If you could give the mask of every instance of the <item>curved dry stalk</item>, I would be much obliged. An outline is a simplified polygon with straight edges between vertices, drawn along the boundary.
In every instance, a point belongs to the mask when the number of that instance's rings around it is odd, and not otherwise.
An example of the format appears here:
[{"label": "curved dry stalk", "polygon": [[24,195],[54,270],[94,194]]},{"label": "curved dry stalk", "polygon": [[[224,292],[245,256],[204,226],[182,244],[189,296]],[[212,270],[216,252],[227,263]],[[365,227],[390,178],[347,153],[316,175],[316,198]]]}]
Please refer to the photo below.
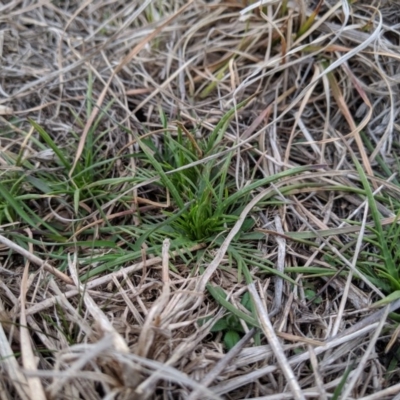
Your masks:
[{"label": "curved dry stalk", "polygon": [[[28,289],[29,260],[26,261],[21,283],[20,302],[21,306],[20,313],[20,319],[21,327],[20,331],[21,339],[21,346],[22,360],[24,368],[27,372],[33,373],[33,375],[37,372],[37,364],[34,355],[31,338],[28,328],[26,313],[26,296]],[[46,400],[46,395],[40,379],[36,376],[28,377],[27,379],[30,390],[30,398],[36,397],[39,400]],[[34,251],[31,244],[30,246],[30,252]]]},{"label": "curved dry stalk", "polygon": [[305,400],[304,395],[291,367],[289,364],[280,342],[276,336],[267,312],[255,287],[255,284],[250,284],[248,287],[250,293],[254,301],[261,327],[268,340],[268,342],[273,350],[278,363],[285,377],[295,399],[300,400]]},{"label": "curved dry stalk", "polygon": [[25,249],[0,234],[0,242],[12,250],[13,250],[20,254],[28,260],[33,263],[41,267],[46,271],[50,273],[60,279],[64,282],[68,284],[72,284],[73,282],[70,277],[69,277],[49,264]]}]

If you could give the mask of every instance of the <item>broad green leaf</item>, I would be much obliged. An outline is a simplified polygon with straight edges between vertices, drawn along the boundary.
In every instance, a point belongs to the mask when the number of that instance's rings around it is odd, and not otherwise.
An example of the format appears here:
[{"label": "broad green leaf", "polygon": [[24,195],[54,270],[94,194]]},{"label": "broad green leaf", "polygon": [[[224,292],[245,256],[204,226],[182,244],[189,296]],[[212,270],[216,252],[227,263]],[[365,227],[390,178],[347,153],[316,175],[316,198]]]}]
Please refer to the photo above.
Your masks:
[{"label": "broad green leaf", "polygon": [[229,327],[228,326],[227,322],[225,318],[222,318],[215,323],[210,330],[210,332],[217,332],[225,330]]},{"label": "broad green leaf", "polygon": [[230,330],[225,333],[223,341],[228,350],[231,350],[240,340],[240,336],[238,333],[238,332]]}]

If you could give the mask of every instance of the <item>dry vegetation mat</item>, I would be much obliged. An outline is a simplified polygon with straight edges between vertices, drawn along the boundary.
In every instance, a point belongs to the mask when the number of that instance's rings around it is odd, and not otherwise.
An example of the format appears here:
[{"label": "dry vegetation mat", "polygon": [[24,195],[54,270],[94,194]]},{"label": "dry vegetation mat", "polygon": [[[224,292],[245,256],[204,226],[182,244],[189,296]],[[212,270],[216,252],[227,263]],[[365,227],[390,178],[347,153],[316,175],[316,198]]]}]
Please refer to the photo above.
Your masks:
[{"label": "dry vegetation mat", "polygon": [[400,399],[400,250],[400,180],[399,176],[400,126],[400,2],[392,0],[279,0],[105,1],[13,0],[0,3],[0,399],[268,399]]}]

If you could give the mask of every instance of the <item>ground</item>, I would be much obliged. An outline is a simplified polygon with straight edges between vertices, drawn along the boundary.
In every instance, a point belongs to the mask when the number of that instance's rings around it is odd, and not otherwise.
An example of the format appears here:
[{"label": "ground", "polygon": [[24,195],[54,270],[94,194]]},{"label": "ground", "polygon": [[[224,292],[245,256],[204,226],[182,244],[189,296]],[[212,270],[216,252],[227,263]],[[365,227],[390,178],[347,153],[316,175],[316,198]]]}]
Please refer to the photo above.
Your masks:
[{"label": "ground", "polygon": [[400,2],[391,0],[373,1],[301,0],[295,1],[205,0],[183,1],[3,1],[0,17],[0,399],[58,399],[400,399],[399,369],[400,295],[399,211],[400,87]]}]

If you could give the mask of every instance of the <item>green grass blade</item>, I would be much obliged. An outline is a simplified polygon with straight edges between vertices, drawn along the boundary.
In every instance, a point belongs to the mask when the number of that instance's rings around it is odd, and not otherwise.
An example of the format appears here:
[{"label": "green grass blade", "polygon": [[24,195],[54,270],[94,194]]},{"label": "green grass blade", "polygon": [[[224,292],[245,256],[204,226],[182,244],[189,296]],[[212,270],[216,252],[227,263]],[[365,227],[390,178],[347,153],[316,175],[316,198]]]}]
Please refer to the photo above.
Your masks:
[{"label": "green grass blade", "polygon": [[15,211],[26,223],[32,227],[36,228],[37,227],[37,223],[30,217],[24,209],[19,203],[19,202],[15,200],[15,197],[11,195],[11,194],[1,182],[0,184],[0,194],[6,201]]},{"label": "green grass blade", "polygon": [[371,307],[375,308],[379,307],[384,306],[393,302],[399,299],[400,297],[400,290],[396,290],[389,295],[382,299],[374,303],[373,303]]},{"label": "green grass blade", "polygon": [[230,119],[233,117],[235,112],[239,110],[247,104],[251,99],[251,97],[239,103],[236,107],[234,107],[226,113],[224,115],[215,127],[209,138],[208,143],[206,149],[205,156],[211,155],[214,148],[222,138],[227,127]]},{"label": "green grass blade", "polygon": [[159,175],[161,180],[170,192],[172,197],[176,202],[179,208],[182,209],[184,208],[184,202],[182,198],[171,181],[165,173],[160,163],[156,160],[151,151],[143,141],[139,139],[138,143],[145,154],[156,170]]},{"label": "green grass blade", "polygon": [[226,295],[224,291],[219,287],[215,287],[210,284],[207,284],[207,289],[213,298],[223,307],[229,311],[237,317],[243,320],[252,326],[259,327],[258,322],[252,317],[239,310],[228,301],[226,299]]},{"label": "green grass blade", "polygon": [[333,395],[332,400],[339,400],[340,396],[341,393],[343,389],[349,375],[353,369],[355,364],[354,365],[354,361],[351,366],[346,369],[341,380],[335,390]]},{"label": "green grass blade", "polygon": [[261,186],[267,185],[280,179],[286,178],[303,172],[318,168],[318,166],[300,166],[302,167],[297,167],[284,171],[263,179],[258,180],[248,185],[235,193],[228,198],[224,202],[224,207],[225,209],[231,205],[237,203],[242,197]]},{"label": "green grass blade", "polygon": [[149,229],[142,235],[138,238],[135,244],[135,247],[138,251],[141,247],[141,246],[149,236],[164,226],[169,225],[181,217],[181,215],[185,213],[190,205],[191,204],[188,204],[185,206],[178,212],[172,215],[167,219],[158,224],[156,224],[150,229]]},{"label": "green grass blade", "polygon": [[38,124],[34,121],[30,119],[28,119],[31,124],[36,130],[49,147],[51,148],[58,157],[62,164],[69,170],[71,166],[67,159],[64,156],[64,155],[57,145],[54,142],[46,131]]},{"label": "green grass blade", "polygon": [[354,162],[360,177],[363,186],[367,196],[368,202],[375,225],[375,228],[377,232],[377,235],[384,258],[388,273],[395,279],[398,280],[399,276],[398,272],[394,264],[393,259],[389,250],[387,242],[387,238],[382,226],[381,221],[381,216],[379,213],[373,193],[369,184],[368,179],[361,165],[357,159],[353,156],[353,162]]}]

